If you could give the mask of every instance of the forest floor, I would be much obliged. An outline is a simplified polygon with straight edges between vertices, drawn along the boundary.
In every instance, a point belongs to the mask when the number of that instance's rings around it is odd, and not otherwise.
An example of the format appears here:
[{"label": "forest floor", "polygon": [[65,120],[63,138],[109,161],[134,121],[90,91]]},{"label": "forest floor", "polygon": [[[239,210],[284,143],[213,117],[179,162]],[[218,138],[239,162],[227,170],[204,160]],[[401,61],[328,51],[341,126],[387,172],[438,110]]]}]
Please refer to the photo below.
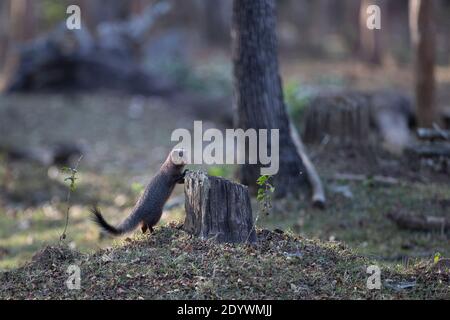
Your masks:
[{"label": "forest floor", "polygon": [[[268,216],[259,214],[258,205],[254,200],[254,212],[258,217],[257,228],[284,230],[284,234],[270,233],[272,239],[264,238],[258,247],[217,245],[188,238],[183,232],[166,225],[172,221],[181,222],[184,217],[182,187],[178,186],[171,201],[177,205],[165,212],[156,233],[150,237],[137,235],[129,239],[115,240],[101,235],[89,217],[89,207],[97,203],[111,222],[118,222],[129,212],[143,187],[170,150],[170,133],[176,128],[192,128],[193,121],[200,118],[181,100],[173,101],[155,97],[148,98],[106,94],[41,94],[0,96],[0,144],[27,147],[45,147],[63,141],[75,142],[83,146],[85,155],[80,164],[76,189],[72,195],[67,239],[60,245],[59,238],[64,227],[67,187],[60,169],[29,162],[12,162],[0,156],[0,270],[9,270],[1,275],[0,298],[102,297],[191,298],[450,298],[449,274],[436,272],[434,261],[439,255],[443,261],[450,256],[449,233],[401,230],[386,217],[391,212],[415,215],[448,216],[450,209],[450,187],[448,174],[435,173],[425,168],[418,171],[410,167],[405,158],[380,154],[368,156],[349,150],[331,150],[309,146],[310,153],[326,186],[328,204],[324,210],[312,208],[307,195],[273,201],[273,208]],[[342,72],[325,79],[316,75],[316,84],[347,86],[361,82],[361,87],[382,86],[382,81],[371,73],[377,80],[364,78],[352,68],[348,73]],[[75,260],[79,262],[88,285],[76,292],[65,290],[61,283],[66,277],[66,266]],[[366,267],[372,264],[382,267],[383,290],[366,289]],[[286,70],[287,86],[299,83],[296,70],[307,76],[299,82],[309,81],[309,65]],[[205,169],[211,174],[233,178],[234,166],[213,166]],[[335,173],[346,174],[365,174],[363,181],[350,181],[335,177]],[[390,79],[389,86],[400,89],[406,85],[401,73]],[[396,179],[394,184],[378,183],[372,176],[381,174]],[[206,119],[204,126],[223,128],[213,119]],[[40,253],[29,263],[32,256],[48,245],[47,249]],[[261,231],[261,236],[268,235],[267,231]]]}]

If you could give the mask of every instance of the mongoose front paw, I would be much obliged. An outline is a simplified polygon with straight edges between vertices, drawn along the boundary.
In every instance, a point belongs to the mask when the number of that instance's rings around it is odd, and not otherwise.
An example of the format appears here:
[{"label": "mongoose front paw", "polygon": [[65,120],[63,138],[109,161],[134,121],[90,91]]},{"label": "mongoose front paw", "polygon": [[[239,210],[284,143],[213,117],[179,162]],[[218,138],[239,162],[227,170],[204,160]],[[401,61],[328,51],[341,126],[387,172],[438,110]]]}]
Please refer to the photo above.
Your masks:
[{"label": "mongoose front paw", "polygon": [[178,184],[184,184],[185,180],[185,176],[188,171],[188,169],[186,169],[177,177],[176,182]]}]

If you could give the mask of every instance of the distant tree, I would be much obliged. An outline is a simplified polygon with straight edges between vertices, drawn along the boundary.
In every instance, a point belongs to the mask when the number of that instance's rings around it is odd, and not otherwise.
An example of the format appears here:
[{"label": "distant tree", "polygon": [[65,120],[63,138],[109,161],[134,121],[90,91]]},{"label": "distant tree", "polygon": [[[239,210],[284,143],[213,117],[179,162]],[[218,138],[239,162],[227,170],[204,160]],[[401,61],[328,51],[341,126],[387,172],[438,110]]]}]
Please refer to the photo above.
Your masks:
[{"label": "distant tree", "polygon": [[29,40],[33,38],[35,34],[35,1],[31,0],[10,0],[10,27],[9,29],[12,36],[13,41],[17,42],[21,42]]},{"label": "distant tree", "polygon": [[[236,127],[246,130],[250,128],[259,129],[279,129],[280,137],[280,155],[279,172],[274,176],[275,196],[282,197],[300,191],[307,182],[307,175],[304,162],[294,141],[283,97],[281,78],[279,74],[277,51],[276,22],[276,9],[275,0],[234,0],[233,6],[232,39],[234,90],[236,119],[235,123]],[[256,182],[260,174],[260,164],[254,165],[246,164],[241,166],[240,173],[241,182],[249,186],[251,190],[256,190]],[[270,138],[268,140],[270,151]]]},{"label": "distant tree", "polygon": [[0,1],[0,74],[3,70],[3,69],[6,57],[7,50],[9,42],[9,37],[8,33],[9,29],[9,1]]},{"label": "distant tree", "polygon": [[329,0],[311,0],[310,3],[310,22],[308,30],[308,41],[312,47],[314,53],[321,53],[324,48],[324,43],[323,39],[326,34],[328,27],[328,9],[330,2]]},{"label": "distant tree", "polygon": [[359,21],[358,16],[360,8],[360,4],[354,0],[338,0],[336,6],[339,11],[339,20],[335,22],[337,27],[342,35],[347,46],[351,52],[357,52],[359,45],[359,31],[357,27]]},{"label": "distant tree", "polygon": [[[5,37],[1,44],[0,55],[2,58],[2,83],[0,83],[0,90],[2,90],[4,85],[11,76],[15,69],[18,59],[17,50],[14,50],[17,45],[33,38],[35,34],[36,25],[35,12],[35,6],[36,2],[31,0],[3,0],[3,3],[1,7],[2,13],[1,19],[6,18],[4,22],[1,23],[5,25]],[[9,10],[8,14],[2,10]],[[2,36],[0,31],[0,37]]]},{"label": "distant tree", "polygon": [[418,125],[421,127],[431,127],[437,119],[437,112],[435,102],[435,51],[436,53],[435,17],[434,10],[435,0],[410,0],[410,26],[411,38],[415,51],[415,82],[416,102]]}]

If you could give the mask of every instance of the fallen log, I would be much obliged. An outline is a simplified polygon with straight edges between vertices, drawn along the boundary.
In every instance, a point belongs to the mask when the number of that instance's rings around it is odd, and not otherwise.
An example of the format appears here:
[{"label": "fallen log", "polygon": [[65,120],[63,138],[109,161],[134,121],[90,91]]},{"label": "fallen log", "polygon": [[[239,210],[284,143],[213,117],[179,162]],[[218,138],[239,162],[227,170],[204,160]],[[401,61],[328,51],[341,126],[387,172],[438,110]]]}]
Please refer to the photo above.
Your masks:
[{"label": "fallen log", "polygon": [[248,242],[252,243],[256,242],[256,236],[252,214],[252,210],[247,187],[243,185],[218,177],[208,176],[206,173],[199,171],[187,172],[185,179],[185,202],[186,216],[183,229],[187,232],[202,239],[213,239],[218,242],[237,243],[241,243]]},{"label": "fallen log", "polygon": [[450,140],[450,131],[436,128],[421,128],[417,129],[417,135],[419,139],[426,140]]},{"label": "fallen log", "polygon": [[429,158],[438,157],[450,157],[450,144],[446,143],[439,143],[438,142],[431,144],[427,144],[412,146],[407,149],[408,153],[414,156]]},{"label": "fallen log", "polygon": [[145,35],[154,24],[157,18],[165,14],[170,9],[164,2],[147,8],[143,14],[125,22],[102,23],[92,34],[86,27],[79,30],[68,30],[64,23],[60,24],[52,31],[28,43],[22,44],[17,48],[17,65],[14,72],[7,77],[4,90],[6,93],[21,92],[71,91],[114,90],[144,95],[165,95],[173,93],[177,88],[176,81],[162,74],[153,72],[145,69],[141,62],[141,53]]},{"label": "fallen log", "polygon": [[302,161],[306,171],[308,180],[312,190],[312,199],[313,205],[319,208],[324,208],[326,200],[325,193],[321,180],[312,162],[309,158],[299,135],[295,127],[291,121],[290,124],[290,130],[291,136],[296,147],[298,153]]},{"label": "fallen log", "polygon": [[391,212],[387,214],[387,218],[394,222],[399,228],[420,231],[440,231],[443,233],[450,230],[450,220],[444,217],[440,217],[420,215],[414,215],[399,213],[395,213]]}]

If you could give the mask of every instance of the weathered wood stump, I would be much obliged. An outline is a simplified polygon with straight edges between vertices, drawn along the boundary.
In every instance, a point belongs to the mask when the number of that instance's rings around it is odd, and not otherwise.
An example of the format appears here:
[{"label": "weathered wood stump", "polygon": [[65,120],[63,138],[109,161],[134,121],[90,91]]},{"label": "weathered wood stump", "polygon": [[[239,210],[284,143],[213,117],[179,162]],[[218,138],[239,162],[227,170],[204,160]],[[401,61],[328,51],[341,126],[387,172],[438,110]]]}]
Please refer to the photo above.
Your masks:
[{"label": "weathered wood stump", "polygon": [[338,91],[334,92],[323,92],[312,98],[306,106],[303,118],[304,123],[300,126],[304,129],[302,136],[304,142],[309,144],[320,143],[327,141],[334,145],[351,147],[361,151],[377,147],[381,144],[384,148],[395,153],[401,153],[405,147],[409,144],[410,136],[409,126],[414,122],[414,111],[409,97],[400,93],[389,91],[366,92],[362,91]]},{"label": "weathered wood stump", "polygon": [[187,232],[204,239],[208,239],[212,238],[219,242],[239,243],[246,242],[252,243],[256,241],[256,236],[254,228],[251,205],[247,187],[222,178],[209,176],[205,173],[200,171],[186,172],[185,183],[185,204],[186,216],[183,228]]},{"label": "weathered wood stump", "polygon": [[367,94],[354,92],[344,92],[340,93],[326,93],[313,98],[308,105],[305,111],[303,139],[305,143],[321,143],[326,135],[329,137],[331,142],[340,146],[365,146],[371,136],[370,127],[370,111]]}]

